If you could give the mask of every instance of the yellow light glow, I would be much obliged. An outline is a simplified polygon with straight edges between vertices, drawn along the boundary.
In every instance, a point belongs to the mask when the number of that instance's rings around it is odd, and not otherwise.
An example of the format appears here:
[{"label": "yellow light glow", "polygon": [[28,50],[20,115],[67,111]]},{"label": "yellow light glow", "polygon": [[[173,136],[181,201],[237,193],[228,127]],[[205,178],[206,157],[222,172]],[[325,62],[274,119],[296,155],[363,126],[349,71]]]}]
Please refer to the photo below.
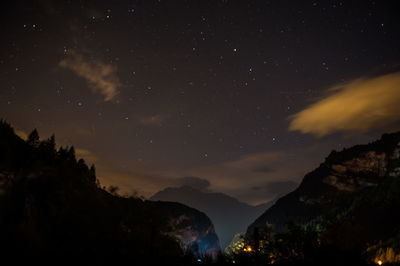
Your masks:
[{"label": "yellow light glow", "polygon": [[329,95],[323,98],[292,116],[292,120],[289,127],[290,131],[299,131],[303,133],[310,133],[320,137],[339,131],[355,132],[365,132],[375,127],[382,128],[384,124],[389,125],[397,122],[400,109],[400,105],[398,103],[400,99],[400,90],[398,90],[400,83],[400,71],[388,74],[369,78],[365,77],[353,80],[346,83],[337,85],[328,89]]},{"label": "yellow light glow", "polygon": [[253,249],[249,246],[247,246],[247,248],[242,249],[246,252],[251,252],[252,250]]},{"label": "yellow light glow", "polygon": [[379,259],[377,263],[379,264],[377,265],[382,265],[382,261],[380,260]]}]

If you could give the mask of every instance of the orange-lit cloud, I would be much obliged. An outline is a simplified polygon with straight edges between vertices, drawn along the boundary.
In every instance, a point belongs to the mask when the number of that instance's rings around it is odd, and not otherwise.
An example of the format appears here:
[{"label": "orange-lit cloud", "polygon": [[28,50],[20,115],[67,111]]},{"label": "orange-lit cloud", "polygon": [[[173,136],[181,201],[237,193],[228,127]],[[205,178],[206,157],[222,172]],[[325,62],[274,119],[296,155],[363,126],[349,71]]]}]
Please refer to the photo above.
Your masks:
[{"label": "orange-lit cloud", "polygon": [[71,51],[66,58],[59,62],[59,66],[65,68],[69,69],[76,73],[79,76],[85,79],[94,93],[99,93],[104,96],[104,101],[111,101],[114,97],[118,95],[118,88],[120,85],[120,81],[116,73],[116,67],[109,64],[106,64],[98,60],[94,60],[88,61],[81,55]]},{"label": "orange-lit cloud", "polygon": [[286,154],[283,152],[278,151],[276,152],[268,152],[252,154],[246,155],[237,160],[224,163],[223,165],[228,168],[233,169],[241,169],[248,170],[256,172],[264,172],[260,169],[265,169],[265,172],[269,172],[273,171],[269,164],[279,161],[285,158]]},{"label": "orange-lit cloud", "polygon": [[341,85],[332,87],[330,90],[331,94],[306,108],[293,116],[288,130],[295,131],[297,130],[303,133],[310,133],[320,137],[337,131],[348,132],[363,132],[375,128],[379,128],[392,125],[400,120],[400,72],[388,74],[370,78],[360,78]]},{"label": "orange-lit cloud", "polygon": [[[210,184],[207,188],[208,190],[222,192],[232,196],[236,197],[242,201],[252,204],[258,204],[266,202],[275,198],[280,194],[289,192],[293,187],[292,183],[297,183],[311,168],[304,167],[307,165],[316,165],[313,158],[309,158],[310,150],[306,150],[302,149],[301,151],[275,151],[250,154],[240,157],[234,160],[207,165],[198,166],[170,171],[164,171],[154,172],[154,175],[166,175],[170,177],[177,176],[193,176],[208,180]],[[272,186],[286,181],[290,185],[287,189],[281,188],[278,190],[268,190],[267,186]],[[168,185],[177,185],[177,182],[171,178]]]},{"label": "orange-lit cloud", "polygon": [[20,137],[22,139],[26,141],[28,138],[28,134],[25,132],[21,130],[16,129],[14,130],[16,135]]},{"label": "orange-lit cloud", "polygon": [[[307,172],[311,171],[321,163],[321,159],[332,150],[332,143],[326,142],[319,142],[306,148],[294,148],[282,151],[269,151],[249,154],[227,161],[220,161],[203,164],[173,168],[168,166],[160,167],[155,163],[152,169],[142,168],[143,163],[133,159],[126,164],[102,154],[96,162],[96,172],[102,186],[108,187],[112,185],[121,188],[118,192],[122,195],[131,195],[137,193],[145,197],[149,198],[157,192],[167,187],[178,187],[184,185],[189,185],[198,189],[225,193],[250,204],[258,204],[266,202],[294,189]],[[85,152],[81,152],[82,156],[86,159]]]},{"label": "orange-lit cloud", "polygon": [[77,158],[82,158],[86,161],[91,164],[96,162],[98,159],[96,155],[95,155],[90,151],[86,149],[77,148],[76,147],[75,152]]}]

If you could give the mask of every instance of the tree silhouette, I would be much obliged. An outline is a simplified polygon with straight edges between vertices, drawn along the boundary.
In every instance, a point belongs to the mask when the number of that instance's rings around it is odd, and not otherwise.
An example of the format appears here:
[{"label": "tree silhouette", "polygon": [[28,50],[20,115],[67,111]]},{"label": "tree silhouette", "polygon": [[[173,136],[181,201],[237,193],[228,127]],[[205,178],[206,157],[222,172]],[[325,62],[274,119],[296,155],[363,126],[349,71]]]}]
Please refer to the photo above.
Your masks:
[{"label": "tree silhouette", "polygon": [[28,136],[27,142],[30,146],[35,147],[35,148],[39,146],[40,140],[39,135],[37,129],[34,129]]},{"label": "tree silhouette", "polygon": [[89,180],[93,182],[96,182],[96,173],[95,166],[96,165],[92,164],[89,170]]},{"label": "tree silhouette", "polygon": [[157,236],[154,241],[155,252],[152,260],[162,256],[167,257],[176,256],[177,259],[182,250],[177,241],[161,231],[165,229],[166,215],[154,206],[140,199],[117,197],[117,187],[111,187],[110,194],[102,189],[98,182],[94,164],[89,168],[83,159],[76,160],[74,147],[61,147],[56,151],[55,137],[40,141],[38,133],[36,129],[31,132],[26,142],[16,136],[11,126],[4,121],[0,121],[0,230],[1,240],[0,247],[2,258],[33,258],[50,259],[50,255],[56,258],[84,258],[91,264],[114,262],[115,258],[141,264],[141,260],[149,260],[148,245],[150,233],[148,227],[150,219],[154,225],[153,234]]}]

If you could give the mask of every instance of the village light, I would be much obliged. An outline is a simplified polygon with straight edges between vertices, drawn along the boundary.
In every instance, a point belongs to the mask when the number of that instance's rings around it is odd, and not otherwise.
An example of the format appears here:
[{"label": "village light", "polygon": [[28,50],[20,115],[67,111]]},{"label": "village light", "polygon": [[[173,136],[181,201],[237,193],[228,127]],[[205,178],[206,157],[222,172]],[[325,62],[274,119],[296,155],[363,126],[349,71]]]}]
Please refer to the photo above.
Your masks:
[{"label": "village light", "polygon": [[377,264],[378,262],[378,265],[382,265],[383,264],[381,260],[378,260]]},{"label": "village light", "polygon": [[251,252],[252,250],[253,249],[249,246],[246,247],[248,248],[244,248],[244,251],[247,252]]}]

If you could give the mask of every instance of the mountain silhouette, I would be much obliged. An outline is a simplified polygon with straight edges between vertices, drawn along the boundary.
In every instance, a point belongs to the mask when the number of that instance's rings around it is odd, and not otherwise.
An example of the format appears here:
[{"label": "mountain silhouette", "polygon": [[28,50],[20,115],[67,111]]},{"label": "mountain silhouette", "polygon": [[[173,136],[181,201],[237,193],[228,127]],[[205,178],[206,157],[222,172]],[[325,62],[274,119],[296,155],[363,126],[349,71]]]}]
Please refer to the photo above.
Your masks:
[{"label": "mountain silhouette", "polygon": [[393,249],[400,251],[400,215],[398,211],[400,207],[400,131],[399,133],[385,134],[378,140],[365,145],[358,145],[339,152],[332,151],[320,166],[306,175],[297,189],[278,200],[248,227],[246,237],[251,238],[255,231],[269,233],[279,233],[288,232],[291,223],[306,228],[313,228],[319,235],[318,241],[328,243],[331,248],[344,249],[358,252],[364,254],[373,254],[373,257],[386,256],[384,261],[400,263],[400,255],[396,255]]},{"label": "mountain silhouette", "polygon": [[145,201],[139,198],[118,196],[113,189],[107,189],[101,186],[97,179],[94,166],[88,167],[82,159],[76,160],[74,147],[61,147],[57,150],[54,136],[44,140],[40,140],[38,132],[33,130],[26,141],[19,138],[9,124],[0,120],[0,229],[1,241],[0,248],[2,260],[11,259],[15,262],[19,260],[39,261],[43,263],[66,263],[113,264],[117,262],[144,263],[183,262],[189,253],[195,256],[206,254],[215,255],[219,250],[219,242],[211,221],[204,213],[179,203]]},{"label": "mountain silhouette", "polygon": [[151,200],[179,202],[186,205],[197,209],[205,213],[212,220],[222,248],[227,247],[236,233],[245,232],[248,225],[251,222],[270,206],[271,206],[273,202],[262,204],[255,206],[251,206],[223,193],[209,192],[196,189],[190,186],[184,186],[180,187],[170,187],[158,192],[150,198]]}]

